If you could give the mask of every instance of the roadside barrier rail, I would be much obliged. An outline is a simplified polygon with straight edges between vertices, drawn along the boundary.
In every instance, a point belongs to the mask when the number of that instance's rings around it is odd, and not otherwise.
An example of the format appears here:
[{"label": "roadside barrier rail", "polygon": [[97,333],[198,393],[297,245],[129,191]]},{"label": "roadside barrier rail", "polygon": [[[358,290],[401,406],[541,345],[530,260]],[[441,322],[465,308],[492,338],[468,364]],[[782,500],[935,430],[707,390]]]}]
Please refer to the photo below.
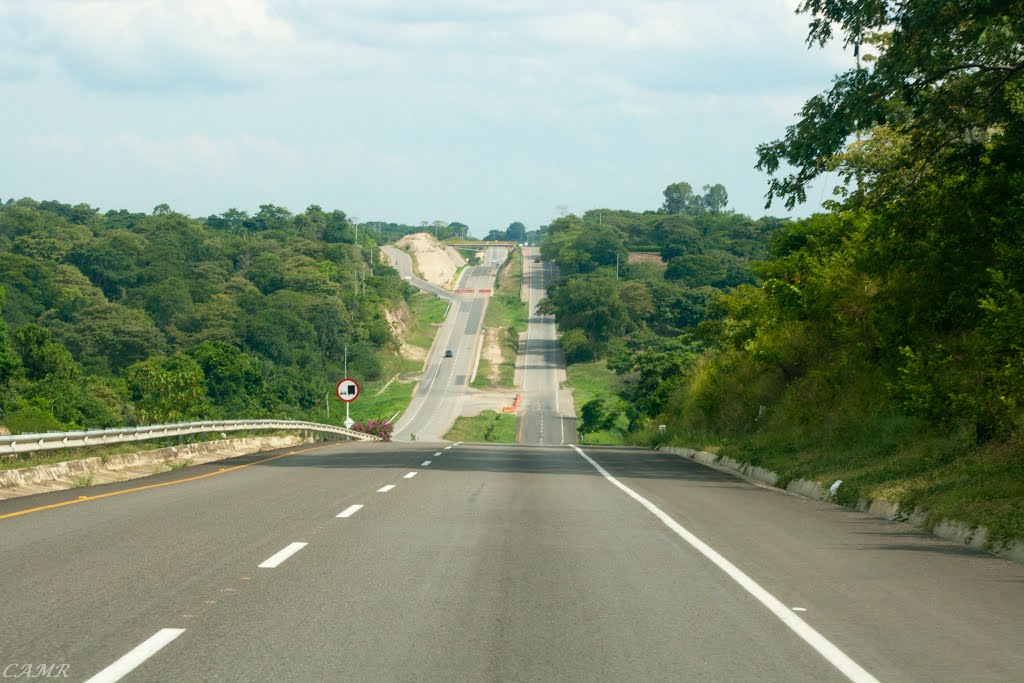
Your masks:
[{"label": "roadside barrier rail", "polygon": [[336,434],[356,440],[371,441],[380,441],[381,437],[336,426],[302,421],[264,419],[260,420],[238,420],[193,422],[72,432],[54,432],[0,436],[0,456],[32,452],[107,445],[209,433],[266,430],[294,430]]}]

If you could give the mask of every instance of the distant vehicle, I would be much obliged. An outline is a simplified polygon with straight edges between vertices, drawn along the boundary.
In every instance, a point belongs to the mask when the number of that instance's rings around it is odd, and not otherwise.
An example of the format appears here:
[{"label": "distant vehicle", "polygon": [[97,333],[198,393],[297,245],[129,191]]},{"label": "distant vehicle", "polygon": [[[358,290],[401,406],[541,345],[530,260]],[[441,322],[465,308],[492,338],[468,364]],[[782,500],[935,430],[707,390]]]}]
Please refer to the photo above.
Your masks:
[{"label": "distant vehicle", "polygon": [[497,263],[498,263],[496,259],[492,259],[491,264],[493,265],[497,265]]},{"label": "distant vehicle", "polygon": [[541,258],[538,257],[534,259],[534,263],[541,263]]},{"label": "distant vehicle", "polygon": [[452,358],[453,354],[452,350],[448,349],[449,350],[446,350],[444,354],[444,358]]}]

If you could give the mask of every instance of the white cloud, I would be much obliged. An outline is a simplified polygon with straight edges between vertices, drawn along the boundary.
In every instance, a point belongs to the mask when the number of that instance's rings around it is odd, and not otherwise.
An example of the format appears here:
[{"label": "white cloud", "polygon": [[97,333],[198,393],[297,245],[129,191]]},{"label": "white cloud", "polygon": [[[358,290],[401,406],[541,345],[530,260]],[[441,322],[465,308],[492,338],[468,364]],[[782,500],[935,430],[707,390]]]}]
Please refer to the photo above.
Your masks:
[{"label": "white cloud", "polygon": [[793,0],[343,0],[0,0],[0,98],[15,103],[6,125],[18,142],[8,173],[0,167],[0,186],[25,193],[144,208],[161,201],[200,212],[272,201],[295,207],[314,202],[358,213],[411,221],[442,216],[498,225],[486,216],[528,205],[517,217],[529,221],[547,220],[552,206],[565,202],[582,209],[588,203],[639,208],[657,205],[659,191],[670,181],[725,182],[736,202],[752,192],[751,212],[759,207],[764,178],[752,171],[754,145],[780,134],[807,97],[825,88],[836,69],[850,67],[850,57],[836,48],[808,53],[803,45],[807,19],[793,15]]}]

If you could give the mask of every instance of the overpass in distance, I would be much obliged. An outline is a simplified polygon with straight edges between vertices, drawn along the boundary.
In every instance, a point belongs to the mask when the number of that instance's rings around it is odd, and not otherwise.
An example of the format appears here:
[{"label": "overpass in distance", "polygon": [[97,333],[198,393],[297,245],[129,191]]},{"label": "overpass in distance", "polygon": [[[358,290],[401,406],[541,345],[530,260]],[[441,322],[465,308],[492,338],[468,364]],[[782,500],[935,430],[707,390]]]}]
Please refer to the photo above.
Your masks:
[{"label": "overpass in distance", "polygon": [[[560,365],[552,320],[536,314],[536,302],[554,273],[552,264],[534,264],[533,248],[521,249],[531,316],[519,445],[449,443],[440,436],[464,397],[488,288],[505,245],[488,245],[487,262],[462,272],[470,296],[447,292],[452,311],[428,364],[433,380],[418,390],[401,436],[415,430],[431,440],[313,445],[269,452],[175,470],[138,480],[0,500],[0,559],[4,605],[0,628],[0,672],[67,664],[67,680],[116,681],[564,680],[782,681],[1015,681],[1024,678],[1024,566],[957,546],[904,525],[760,486],[666,453],[639,448],[572,445],[576,434],[558,390]],[[455,357],[441,356],[446,342]]]}]

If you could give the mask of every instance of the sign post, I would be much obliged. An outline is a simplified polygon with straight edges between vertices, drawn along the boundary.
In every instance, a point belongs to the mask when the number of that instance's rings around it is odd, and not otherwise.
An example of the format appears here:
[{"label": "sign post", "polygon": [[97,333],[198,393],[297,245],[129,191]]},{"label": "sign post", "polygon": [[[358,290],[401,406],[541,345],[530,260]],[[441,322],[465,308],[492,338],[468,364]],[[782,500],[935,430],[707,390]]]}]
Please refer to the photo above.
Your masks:
[{"label": "sign post", "polygon": [[346,406],[346,414],[345,427],[350,430],[354,423],[349,414],[349,406],[358,396],[360,392],[359,384],[353,379],[349,378],[345,378],[336,384],[336,395]]}]

